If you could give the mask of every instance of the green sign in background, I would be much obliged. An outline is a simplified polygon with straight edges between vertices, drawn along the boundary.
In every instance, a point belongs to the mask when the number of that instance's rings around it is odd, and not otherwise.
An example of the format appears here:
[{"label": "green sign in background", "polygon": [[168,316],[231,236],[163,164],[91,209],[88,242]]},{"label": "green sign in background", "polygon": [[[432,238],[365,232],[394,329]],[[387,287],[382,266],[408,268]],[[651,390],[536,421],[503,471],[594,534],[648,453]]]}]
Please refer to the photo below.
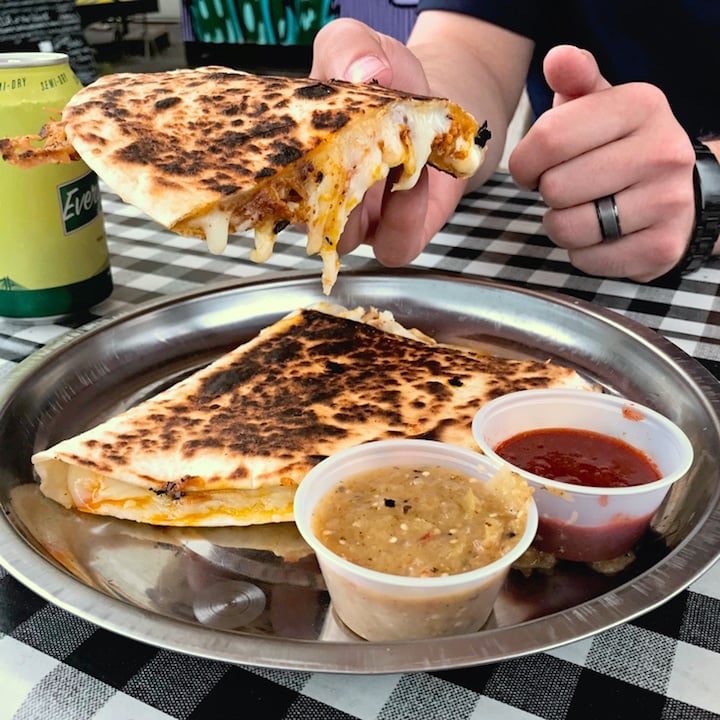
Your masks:
[{"label": "green sign in background", "polygon": [[216,43],[243,43],[265,45],[310,45],[319,28],[338,15],[338,10],[332,0],[193,0],[189,4],[193,33],[198,41]]}]

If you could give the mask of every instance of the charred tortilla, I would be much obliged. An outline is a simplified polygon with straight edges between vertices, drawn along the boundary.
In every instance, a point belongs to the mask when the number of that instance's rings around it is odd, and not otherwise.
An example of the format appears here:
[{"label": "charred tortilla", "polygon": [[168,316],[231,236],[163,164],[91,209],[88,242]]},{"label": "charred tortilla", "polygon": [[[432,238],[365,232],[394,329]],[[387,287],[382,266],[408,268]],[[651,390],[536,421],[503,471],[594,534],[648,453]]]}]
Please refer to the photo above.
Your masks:
[{"label": "charred tortilla", "polygon": [[329,293],[338,273],[337,242],[351,210],[361,201],[369,187],[386,176],[392,167],[404,168],[393,189],[412,188],[426,163],[458,177],[470,177],[481,164],[489,132],[457,105],[444,99],[412,96],[376,85],[247,74],[219,66],[154,73],[123,73],[105,76],[77,93],[66,106],[59,123],[48,123],[40,136],[0,140],[0,150],[5,160],[23,166],[82,158],[122,198],[177,233],[204,238],[212,252],[223,252],[229,233],[254,229],[255,247],[251,258],[261,263],[270,257],[277,232],[290,224],[307,226],[307,253],[322,255],[324,292]]},{"label": "charred tortilla", "polygon": [[354,314],[363,322],[307,308],[283,318],[246,343],[162,393],[88,431],[35,454],[32,459],[44,493],[66,507],[158,525],[193,526],[249,525],[292,520],[292,503],[296,487],[315,463],[343,448],[372,440],[403,437],[430,438],[476,449],[470,426],[473,415],[482,403],[508,391],[540,387],[590,387],[572,370],[550,363],[494,357],[396,334],[393,318],[374,312]]}]

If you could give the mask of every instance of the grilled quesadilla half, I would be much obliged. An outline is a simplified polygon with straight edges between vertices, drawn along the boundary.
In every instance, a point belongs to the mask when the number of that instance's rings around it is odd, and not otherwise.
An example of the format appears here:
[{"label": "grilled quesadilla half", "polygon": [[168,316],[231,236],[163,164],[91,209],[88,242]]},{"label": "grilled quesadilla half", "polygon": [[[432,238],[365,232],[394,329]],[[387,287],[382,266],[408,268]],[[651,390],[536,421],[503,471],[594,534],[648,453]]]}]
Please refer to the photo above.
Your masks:
[{"label": "grilled quesadilla half", "polygon": [[361,201],[370,186],[387,176],[390,168],[403,167],[394,190],[412,188],[426,163],[461,178],[473,175],[481,163],[490,132],[459,106],[445,99],[412,96],[377,85],[254,75],[218,66],[156,73],[107,75],[78,92],[68,103],[59,122],[46,125],[40,136],[0,140],[0,151],[6,161],[23,166],[82,158],[117,194],[166,227],[181,234],[205,239],[211,252],[222,252],[231,233],[254,229],[255,246],[251,258],[262,263],[272,254],[276,234],[290,223],[307,227],[307,251],[323,258],[323,289],[329,294],[339,269],[336,245],[351,210]]},{"label": "grilled quesadilla half", "polygon": [[163,392],[81,434],[35,454],[32,459],[44,494],[68,508],[153,524],[179,526],[221,526],[258,524],[293,520],[292,507],[296,487],[316,462],[344,448],[373,440],[403,437],[436,439],[476,449],[471,430],[471,418],[482,403],[508,391],[541,387],[592,387],[573,370],[547,362],[501,358],[433,343],[426,336],[394,332],[398,326],[390,315],[372,311],[351,313],[351,318],[305,308],[284,317],[241,346]]}]

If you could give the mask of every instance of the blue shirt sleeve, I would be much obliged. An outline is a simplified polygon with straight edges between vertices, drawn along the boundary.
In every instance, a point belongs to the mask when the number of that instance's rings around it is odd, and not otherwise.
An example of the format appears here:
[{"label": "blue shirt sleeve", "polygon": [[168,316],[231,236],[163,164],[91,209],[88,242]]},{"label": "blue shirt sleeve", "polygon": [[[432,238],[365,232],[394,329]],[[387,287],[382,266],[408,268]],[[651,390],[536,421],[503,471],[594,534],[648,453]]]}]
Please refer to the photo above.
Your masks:
[{"label": "blue shirt sleeve", "polygon": [[533,113],[537,116],[552,106],[552,92],[545,82],[542,71],[543,58],[549,49],[559,44],[572,44],[589,50],[595,57],[603,76],[613,85],[630,82],[646,82],[656,85],[664,92],[677,118],[691,137],[720,133],[720,94],[716,91],[720,74],[720,53],[717,49],[720,36],[720,2],[716,0],[666,0],[656,3],[631,0],[419,0],[418,11],[442,10],[460,13],[479,18],[531,39],[535,46],[527,77],[527,86]]},{"label": "blue shirt sleeve", "polygon": [[485,1],[459,0],[419,0],[418,5],[418,13],[427,10],[445,10],[470,15],[489,22],[532,39],[536,39],[536,33],[543,28],[542,18],[546,11],[553,11],[546,7],[549,3],[544,0],[489,0]]}]

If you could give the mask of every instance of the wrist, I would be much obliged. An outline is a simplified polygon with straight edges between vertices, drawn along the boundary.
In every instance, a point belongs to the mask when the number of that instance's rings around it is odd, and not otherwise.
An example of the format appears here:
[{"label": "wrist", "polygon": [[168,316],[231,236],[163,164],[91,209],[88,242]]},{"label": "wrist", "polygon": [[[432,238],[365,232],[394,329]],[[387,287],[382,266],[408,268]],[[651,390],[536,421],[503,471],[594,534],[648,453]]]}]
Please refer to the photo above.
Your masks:
[{"label": "wrist", "polygon": [[694,146],[696,157],[694,173],[694,184],[696,213],[693,231],[688,247],[683,257],[677,265],[674,271],[683,274],[691,272],[702,266],[713,254],[720,230],[720,163],[708,146],[701,142],[695,142]]}]

